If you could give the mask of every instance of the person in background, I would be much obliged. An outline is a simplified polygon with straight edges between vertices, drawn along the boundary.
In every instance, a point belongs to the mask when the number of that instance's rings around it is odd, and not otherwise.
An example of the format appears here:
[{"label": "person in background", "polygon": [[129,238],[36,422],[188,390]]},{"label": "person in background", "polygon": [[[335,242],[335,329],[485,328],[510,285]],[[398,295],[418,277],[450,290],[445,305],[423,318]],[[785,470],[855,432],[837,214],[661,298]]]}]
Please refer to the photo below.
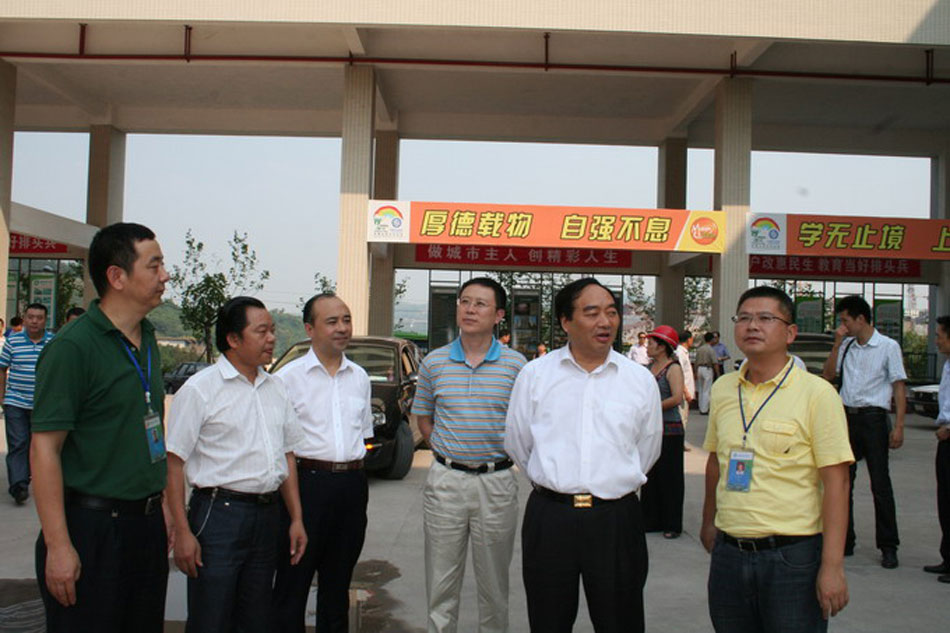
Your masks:
[{"label": "person in background", "polygon": [[704,336],[704,342],[698,349],[696,353],[696,364],[697,368],[696,389],[698,396],[698,408],[700,413],[704,415],[708,414],[711,389],[714,381],[720,374],[718,359],[712,343],[715,339],[714,333],[708,331]]},{"label": "person in background", "polygon": [[640,495],[646,532],[663,531],[664,538],[671,539],[678,538],[682,531],[683,504],[685,491],[684,468],[684,429],[680,418],[679,407],[683,397],[683,374],[674,352],[679,342],[677,332],[671,327],[662,324],[649,334],[648,350],[652,363],[649,367],[659,386],[664,430],[660,457],[647,474],[647,483],[642,487]]},{"label": "person in background", "polygon": [[17,505],[22,505],[29,498],[30,466],[29,462],[31,419],[34,402],[35,374],[37,360],[45,345],[53,338],[53,334],[46,331],[47,307],[39,303],[31,303],[25,310],[25,331],[12,334],[4,343],[0,352],[0,398],[3,402],[7,447],[6,463],[10,493]]},{"label": "person in background", "polygon": [[721,375],[728,371],[728,365],[727,361],[731,358],[727,348],[725,344],[721,342],[721,335],[719,331],[712,332],[715,338],[712,343],[712,347],[716,351],[719,368],[719,375]]},{"label": "person in background", "polygon": [[[853,554],[856,540],[853,517],[853,488],[857,470],[857,462],[865,458],[873,496],[877,547],[881,552],[881,564],[886,570],[898,567],[897,552],[899,541],[894,494],[889,472],[889,450],[902,447],[906,406],[905,373],[900,345],[894,340],[879,333],[871,323],[871,308],[861,296],[852,295],[836,301],[835,310],[842,323],[835,331],[835,343],[823,369],[823,376],[830,381],[840,374],[841,387],[840,394],[848,420],[849,435],[855,460],[850,469],[851,488],[848,533],[845,548],[845,556]],[[892,393],[896,410],[896,425],[891,430],[889,415]]]},{"label": "person in background", "polygon": [[[693,339],[693,333],[687,329],[678,332],[680,344],[675,351],[676,357],[683,371],[684,377],[684,398],[680,408],[680,413],[684,427],[688,424],[688,420],[690,405],[695,399],[696,395],[694,374],[689,354],[689,350],[692,345]],[[687,446],[685,450],[690,450]]]},{"label": "person in background", "polygon": [[19,316],[14,316],[10,321],[10,327],[6,331],[4,335],[5,337],[9,337],[13,333],[22,331],[23,327],[23,319]]},{"label": "person in background", "polygon": [[547,346],[543,343],[538,343],[536,350],[536,358],[546,355],[548,352]]},{"label": "person in background", "polygon": [[78,318],[86,312],[86,310],[77,306],[75,306],[66,311],[65,316],[65,323],[68,323]]},{"label": "person in background", "polygon": [[506,347],[510,347],[511,335],[509,331],[505,330],[501,330],[498,339],[497,339],[500,344]]},{"label": "person in background", "polygon": [[647,334],[644,332],[639,332],[637,336],[638,340],[636,344],[631,347],[628,353],[628,358],[641,365],[648,366],[651,362],[647,349]]},{"label": "person in background", "polygon": [[[942,535],[939,548],[941,559],[940,564],[924,566],[924,572],[939,574],[938,581],[944,583],[950,583],[950,357],[944,361],[938,393],[938,402],[939,412],[935,422],[937,426],[936,434],[937,444],[935,467],[937,482],[937,495],[938,517]],[[950,356],[950,315],[937,317],[935,342],[938,351],[945,356]]]}]

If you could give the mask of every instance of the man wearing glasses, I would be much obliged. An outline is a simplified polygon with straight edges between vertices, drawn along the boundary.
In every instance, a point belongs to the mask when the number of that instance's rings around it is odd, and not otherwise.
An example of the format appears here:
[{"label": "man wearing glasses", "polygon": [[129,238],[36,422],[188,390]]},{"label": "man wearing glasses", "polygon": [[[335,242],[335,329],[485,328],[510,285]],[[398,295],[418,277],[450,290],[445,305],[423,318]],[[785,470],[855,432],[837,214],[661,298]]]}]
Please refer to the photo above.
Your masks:
[{"label": "man wearing glasses", "polygon": [[508,630],[508,580],[518,512],[517,482],[504,447],[505,420],[510,392],[526,358],[494,339],[493,330],[504,319],[507,294],[497,281],[485,277],[468,280],[459,290],[456,319],[460,336],[451,343],[430,353],[420,365],[418,383],[412,410],[421,431],[432,447],[434,458],[424,490],[425,559],[429,633],[454,633],[457,629],[459,599],[470,534],[477,586],[480,633],[504,632]]},{"label": "man wearing glasses", "polygon": [[709,613],[716,633],[737,633],[759,630],[787,633],[826,631],[828,617],[837,614],[849,601],[843,563],[844,543],[848,520],[848,466],[853,463],[843,406],[829,383],[798,368],[786,350],[797,334],[792,300],[782,291],[768,287],[755,287],[742,294],[734,320],[737,345],[748,359],[739,371],[726,374],[714,383],[704,448],[709,451],[701,533],[702,544],[712,554],[708,586]]}]

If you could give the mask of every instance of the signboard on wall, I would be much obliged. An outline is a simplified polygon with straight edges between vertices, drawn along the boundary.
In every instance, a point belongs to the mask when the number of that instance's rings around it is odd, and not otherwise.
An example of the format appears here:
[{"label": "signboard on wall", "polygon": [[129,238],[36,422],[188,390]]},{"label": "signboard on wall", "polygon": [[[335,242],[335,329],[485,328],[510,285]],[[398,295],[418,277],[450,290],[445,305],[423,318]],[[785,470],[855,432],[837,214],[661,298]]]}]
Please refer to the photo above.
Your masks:
[{"label": "signboard on wall", "polygon": [[606,268],[629,269],[632,265],[632,251],[626,251],[589,249],[470,246],[432,244],[415,246],[415,258],[418,263],[437,263],[473,266],[540,267],[547,269],[558,268],[582,269],[587,268]]},{"label": "signboard on wall", "polygon": [[11,255],[32,254],[48,254],[65,253],[69,250],[66,244],[61,243],[46,239],[10,232],[10,247],[9,252]]},{"label": "signboard on wall", "polygon": [[887,299],[875,298],[874,303],[874,326],[880,333],[902,343],[903,325],[903,309],[902,300],[898,299]]},{"label": "signboard on wall", "polygon": [[890,259],[950,259],[950,220],[838,216],[765,214],[749,214],[746,230],[748,253],[760,255],[795,255]]},{"label": "signboard on wall", "polygon": [[823,322],[823,315],[824,301],[821,296],[798,296],[796,299],[796,322],[799,332],[816,333],[820,333],[824,331]]},{"label": "signboard on wall", "polygon": [[371,242],[392,242],[451,245],[544,248],[673,251],[722,253],[725,242],[725,216],[722,212],[669,209],[635,209],[438,202],[376,201],[370,200],[367,218],[367,239]]},{"label": "signboard on wall", "polygon": [[44,272],[32,272],[30,275],[30,282],[29,291],[30,303],[39,303],[47,307],[47,327],[51,327],[53,317],[56,311],[55,300],[56,296],[55,292],[56,288],[56,274]]},{"label": "signboard on wall", "polygon": [[758,255],[754,254],[749,256],[749,273],[754,276],[767,276],[771,274],[801,278],[850,278],[863,279],[871,277],[876,278],[911,279],[920,277],[922,273],[921,260],[901,258],[897,259],[840,257],[797,255]]}]

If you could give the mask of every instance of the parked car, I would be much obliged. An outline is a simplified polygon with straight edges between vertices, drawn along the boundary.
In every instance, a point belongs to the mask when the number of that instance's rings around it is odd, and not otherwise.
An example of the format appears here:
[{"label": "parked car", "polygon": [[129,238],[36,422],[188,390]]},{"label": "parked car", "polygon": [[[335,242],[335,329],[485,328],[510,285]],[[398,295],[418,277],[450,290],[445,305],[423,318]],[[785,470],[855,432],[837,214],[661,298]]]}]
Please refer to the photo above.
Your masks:
[{"label": "parked car", "polygon": [[939,384],[929,384],[909,388],[907,401],[908,405],[907,410],[931,418],[936,418],[939,413],[938,394],[939,388]]},{"label": "parked car", "polygon": [[173,394],[182,386],[187,379],[202,369],[209,366],[208,362],[195,361],[190,362],[183,362],[178,365],[172,370],[163,375],[164,385],[165,394]]},{"label": "parked car", "polygon": [[[368,373],[371,383],[371,401],[375,434],[373,438],[366,440],[367,453],[365,459],[366,470],[388,479],[402,479],[410,470],[415,448],[424,441],[417,426],[411,422],[410,411],[415,393],[419,355],[415,343],[399,338],[386,337],[356,336],[352,339],[345,352],[349,359],[362,367]],[[311,346],[311,342],[307,340],[294,344],[271,366],[270,371],[275,372],[290,362],[303,356]]]}]

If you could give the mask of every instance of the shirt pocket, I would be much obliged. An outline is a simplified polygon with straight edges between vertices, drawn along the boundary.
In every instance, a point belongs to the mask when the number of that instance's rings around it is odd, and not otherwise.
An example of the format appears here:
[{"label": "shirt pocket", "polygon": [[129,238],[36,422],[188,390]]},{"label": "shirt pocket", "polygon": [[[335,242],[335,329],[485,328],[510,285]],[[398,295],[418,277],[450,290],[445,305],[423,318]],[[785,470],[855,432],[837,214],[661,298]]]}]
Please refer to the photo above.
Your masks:
[{"label": "shirt pocket", "polygon": [[629,452],[637,441],[638,427],[636,423],[636,411],[633,404],[620,401],[606,401],[603,405],[600,420],[595,421],[595,425],[607,441],[621,448],[624,453]]},{"label": "shirt pocket", "polygon": [[764,452],[774,455],[785,455],[790,453],[792,448],[796,442],[796,432],[798,427],[795,423],[771,420],[763,420],[761,424],[758,442]]},{"label": "shirt pocket", "polygon": [[345,400],[346,406],[346,410],[344,411],[345,419],[343,420],[344,426],[349,426],[358,429],[362,429],[363,425],[364,408],[369,405],[364,398],[354,397],[347,397]]}]

